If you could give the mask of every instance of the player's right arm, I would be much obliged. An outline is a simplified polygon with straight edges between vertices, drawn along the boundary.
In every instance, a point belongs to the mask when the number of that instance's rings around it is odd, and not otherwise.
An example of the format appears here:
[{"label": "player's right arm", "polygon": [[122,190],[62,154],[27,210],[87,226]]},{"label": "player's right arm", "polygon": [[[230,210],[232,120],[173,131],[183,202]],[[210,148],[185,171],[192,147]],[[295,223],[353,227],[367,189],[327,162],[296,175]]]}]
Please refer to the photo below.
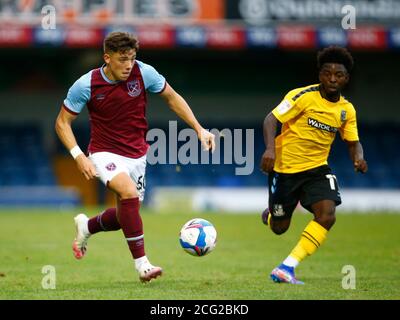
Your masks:
[{"label": "player's right arm", "polygon": [[273,171],[275,160],[275,140],[277,127],[278,123],[284,123],[295,117],[302,111],[302,107],[298,104],[298,100],[297,95],[301,92],[303,88],[300,88],[289,91],[279,105],[272,110],[266,117],[263,124],[263,132],[266,149],[262,157],[260,166],[262,171],[268,173]]},{"label": "player's right arm", "polygon": [[268,173],[273,171],[275,160],[275,138],[277,127],[278,120],[271,111],[264,119],[263,128],[263,132],[266,149],[262,157],[260,166],[262,171]]},{"label": "player's right arm", "polygon": [[78,145],[73,132],[71,124],[76,119],[78,115],[90,99],[91,93],[91,76],[92,70],[78,79],[70,88],[56,120],[55,127],[56,132],[61,141],[76,161],[78,169],[88,180],[96,177],[97,173],[93,164],[85,155],[81,150]]},{"label": "player's right arm", "polygon": [[[62,106],[55,123],[55,130],[59,138],[63,144],[70,152],[75,148],[75,150],[80,150],[77,143],[76,139],[73,133],[71,124],[78,116],[73,114],[65,110],[64,106]],[[97,173],[95,168],[93,164],[86,156],[83,152],[78,152],[77,156],[74,156],[77,166],[79,170],[85,177],[88,180],[96,177]]]}]

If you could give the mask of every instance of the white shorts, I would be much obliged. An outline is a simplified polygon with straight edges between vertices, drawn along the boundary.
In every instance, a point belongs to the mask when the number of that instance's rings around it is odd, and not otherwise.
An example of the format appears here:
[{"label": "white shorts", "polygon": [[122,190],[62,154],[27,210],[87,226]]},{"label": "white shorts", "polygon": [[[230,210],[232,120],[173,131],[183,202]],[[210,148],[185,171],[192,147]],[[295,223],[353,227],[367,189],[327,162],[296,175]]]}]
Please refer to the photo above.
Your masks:
[{"label": "white shorts", "polygon": [[94,164],[98,174],[98,178],[107,186],[109,181],[110,181],[118,174],[124,172],[128,174],[135,183],[136,185],[140,201],[143,201],[145,190],[145,179],[146,159],[146,155],[145,155],[138,159],[130,158],[108,152],[98,152],[89,155],[89,158]]}]

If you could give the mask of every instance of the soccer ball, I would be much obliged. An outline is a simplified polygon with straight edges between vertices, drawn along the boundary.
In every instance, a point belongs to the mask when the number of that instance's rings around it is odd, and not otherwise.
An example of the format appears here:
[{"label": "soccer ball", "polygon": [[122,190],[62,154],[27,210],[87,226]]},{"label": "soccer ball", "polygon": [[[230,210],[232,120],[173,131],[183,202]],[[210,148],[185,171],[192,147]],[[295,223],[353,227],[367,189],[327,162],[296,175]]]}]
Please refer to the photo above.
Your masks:
[{"label": "soccer ball", "polygon": [[180,232],[179,237],[180,243],[183,249],[188,253],[195,256],[203,256],[211,252],[216,247],[217,233],[215,227],[209,221],[199,218],[195,218],[185,223]]}]

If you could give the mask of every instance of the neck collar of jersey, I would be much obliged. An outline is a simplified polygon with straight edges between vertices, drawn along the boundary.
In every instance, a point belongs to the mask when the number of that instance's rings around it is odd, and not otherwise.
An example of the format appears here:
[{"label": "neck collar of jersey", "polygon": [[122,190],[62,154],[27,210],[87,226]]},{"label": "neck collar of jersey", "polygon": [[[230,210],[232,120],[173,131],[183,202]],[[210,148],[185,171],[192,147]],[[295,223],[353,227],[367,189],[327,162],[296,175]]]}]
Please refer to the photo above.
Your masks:
[{"label": "neck collar of jersey", "polygon": [[107,65],[105,64],[104,63],[100,69],[101,74],[103,78],[107,83],[114,84],[118,83],[120,81],[114,81],[109,79],[106,75],[104,71],[104,67]]}]

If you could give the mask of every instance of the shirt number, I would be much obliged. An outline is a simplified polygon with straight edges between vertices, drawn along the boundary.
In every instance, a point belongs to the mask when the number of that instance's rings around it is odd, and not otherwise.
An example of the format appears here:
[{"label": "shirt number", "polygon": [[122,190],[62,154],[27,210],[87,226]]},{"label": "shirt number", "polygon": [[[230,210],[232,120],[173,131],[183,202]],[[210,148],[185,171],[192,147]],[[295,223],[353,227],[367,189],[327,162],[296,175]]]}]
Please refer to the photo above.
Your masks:
[{"label": "shirt number", "polygon": [[332,190],[336,190],[335,185],[336,176],[332,174],[327,174],[326,177],[329,181],[330,185],[330,187]]}]

